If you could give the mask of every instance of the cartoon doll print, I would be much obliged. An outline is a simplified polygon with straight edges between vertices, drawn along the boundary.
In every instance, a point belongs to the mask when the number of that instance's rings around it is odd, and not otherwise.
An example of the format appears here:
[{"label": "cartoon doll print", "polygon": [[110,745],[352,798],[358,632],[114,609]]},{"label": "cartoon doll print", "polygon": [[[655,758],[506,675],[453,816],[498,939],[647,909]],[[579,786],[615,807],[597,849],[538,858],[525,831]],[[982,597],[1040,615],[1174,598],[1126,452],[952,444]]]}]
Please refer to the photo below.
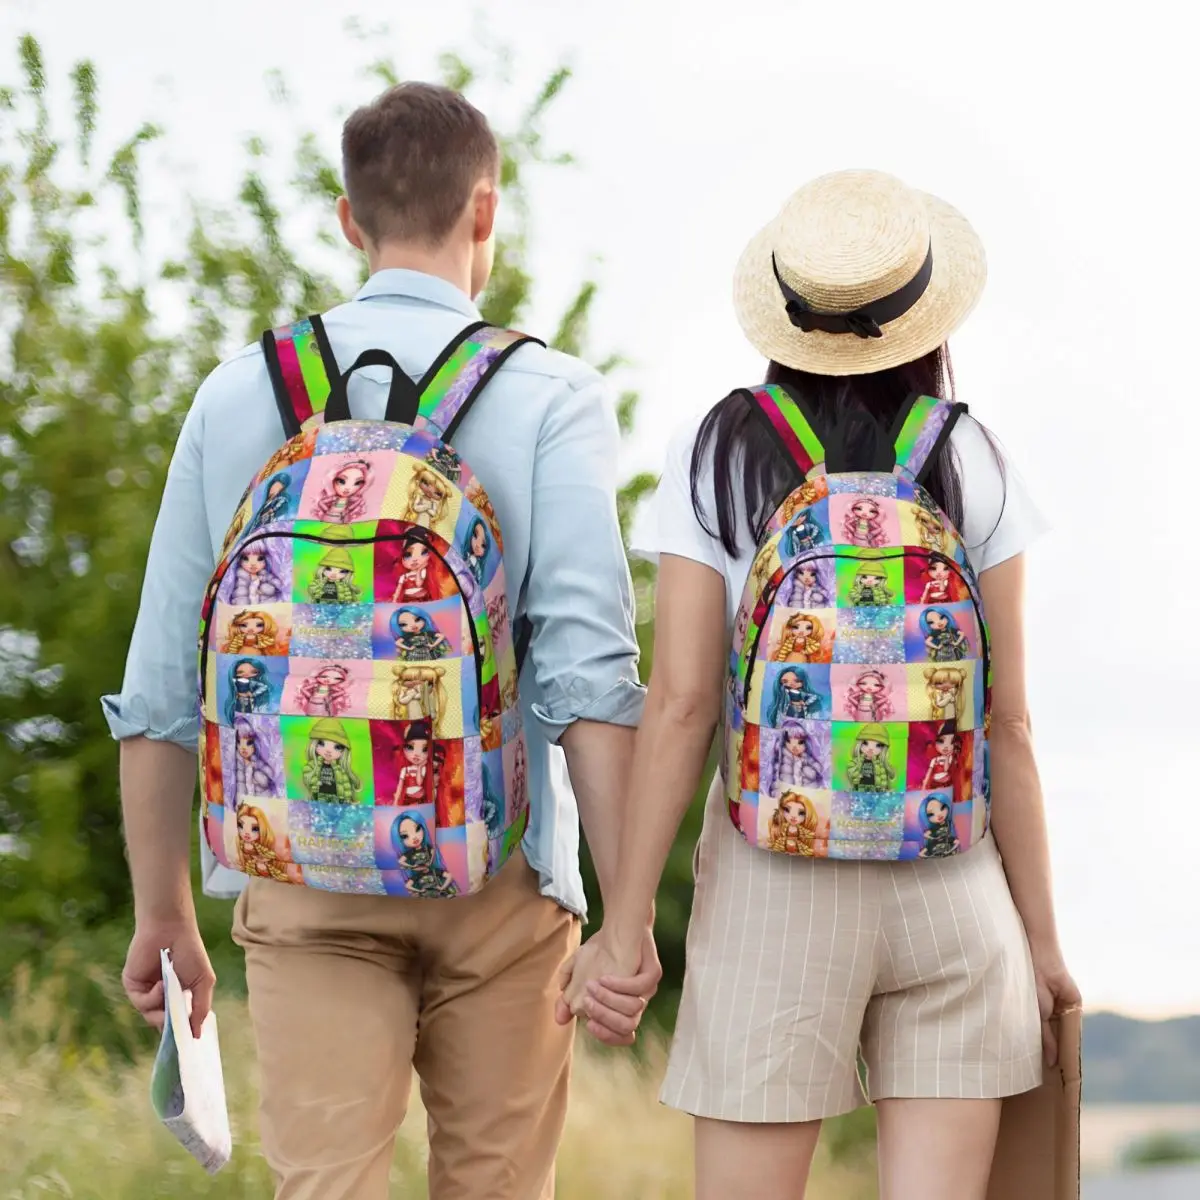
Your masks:
[{"label": "cartoon doll print", "polygon": [[392,700],[392,720],[428,721],[436,737],[440,735],[440,725],[447,706],[447,696],[443,680],[445,668],[426,666],[399,666],[393,667]]},{"label": "cartoon doll print", "polygon": [[402,607],[393,613],[389,623],[390,631],[394,639],[397,658],[411,662],[435,661],[449,655],[452,650],[451,644],[426,612],[416,607]]},{"label": "cartoon doll print", "polygon": [[957,598],[957,580],[948,561],[940,555],[931,555],[927,566],[922,575],[924,582],[920,601],[921,605],[937,605],[953,603]]},{"label": "cartoon doll print", "polygon": [[448,870],[423,818],[416,812],[405,814],[397,818],[391,830],[391,841],[397,854],[399,866],[408,875],[405,884],[410,895],[422,898],[448,897],[457,894],[458,889]]},{"label": "cartoon doll print", "polygon": [[483,585],[486,562],[490,547],[490,540],[487,527],[482,518],[475,518],[471,523],[467,534],[463,541],[460,551],[475,582],[479,585]]},{"label": "cartoon doll print", "polygon": [[350,742],[344,726],[339,719],[326,718],[317,721],[310,730],[307,751],[307,760],[302,777],[309,800],[315,803],[351,804],[356,802],[356,794],[361,788],[361,782],[352,767]]},{"label": "cartoon doll print", "polygon": [[888,587],[884,568],[878,563],[867,560],[859,564],[848,596],[849,604],[854,607],[881,607],[890,605],[894,598],[892,590]]},{"label": "cartoon doll print", "polygon": [[483,516],[491,530],[492,536],[497,548],[502,550],[502,540],[498,520],[494,508],[481,483],[476,479],[472,479],[464,491],[464,496]]},{"label": "cartoon doll print", "polygon": [[524,739],[518,740],[513,760],[513,784],[512,789],[515,806],[519,809],[524,805],[527,795],[527,770]]},{"label": "cartoon doll print", "polygon": [[784,725],[776,754],[774,791],[784,791],[800,787],[821,788],[822,784],[822,772],[815,760],[809,736],[802,729]]},{"label": "cartoon doll print", "polygon": [[483,815],[487,830],[489,841],[501,838],[505,832],[506,818],[506,804],[502,784],[494,779],[486,761],[481,764],[483,799]]},{"label": "cartoon doll print", "polygon": [[298,692],[298,701],[301,712],[308,717],[337,717],[343,714],[349,706],[349,694],[346,685],[349,678],[349,670],[341,664],[330,664],[322,667],[303,681]]},{"label": "cartoon doll print", "polygon": [[244,507],[240,504],[225,535],[221,548],[220,559],[224,559],[247,525],[248,517]]},{"label": "cartoon doll print", "polygon": [[945,547],[945,529],[937,514],[929,511],[923,507],[918,506],[913,509],[913,518],[923,548],[931,552],[942,552]]},{"label": "cartoon doll print", "polygon": [[821,696],[811,689],[806,673],[799,670],[786,670],[781,673],[775,683],[768,716],[768,725],[777,726],[786,720],[801,720],[815,717],[820,714]]},{"label": "cartoon doll print", "polygon": [[311,430],[301,437],[292,439],[275,451],[262,470],[260,478],[269,477],[281,471],[285,471],[303,459],[311,457],[315,444],[316,430]]},{"label": "cartoon doll print", "polygon": [[237,715],[265,712],[271,699],[271,688],[265,666],[254,658],[240,658],[231,668],[229,674],[229,697],[226,707],[226,719],[231,725]]},{"label": "cartoon doll print", "polygon": [[966,673],[963,669],[944,668],[926,669],[927,693],[934,718],[940,721],[956,722],[963,709],[963,695]]},{"label": "cartoon doll print", "polygon": [[765,591],[769,580],[775,568],[775,558],[768,545],[754,559],[751,568],[751,573],[754,583],[754,593],[761,596]]},{"label": "cartoon doll print", "polygon": [[507,597],[504,593],[487,600],[486,608],[489,625],[492,632],[493,639],[496,643],[502,638],[509,623],[509,611]]},{"label": "cartoon doll print", "polygon": [[[431,756],[432,764],[432,789],[435,799],[441,796],[442,779],[446,764],[447,752],[444,746],[434,744]],[[427,728],[426,733],[430,732]]]},{"label": "cartoon doll print", "polygon": [[945,791],[953,794],[955,790],[955,781],[962,749],[962,741],[953,722],[947,721],[940,726],[935,740],[929,749],[929,761],[921,787],[927,791]]},{"label": "cartoon doll print", "polygon": [[927,858],[952,856],[959,851],[959,842],[954,832],[951,803],[945,794],[937,793],[927,796],[922,802],[918,811],[922,828],[922,845],[918,856]]},{"label": "cartoon doll print", "polygon": [[855,739],[851,760],[846,771],[853,791],[878,793],[891,791],[897,773],[890,761],[890,737],[887,730],[880,724],[867,724],[860,729]]},{"label": "cartoon doll print", "polygon": [[408,604],[431,601],[436,599],[430,574],[432,553],[428,545],[419,537],[411,535],[403,540],[401,552],[401,569],[392,597],[392,602],[398,604]]},{"label": "cartoon doll print", "polygon": [[789,524],[800,510],[811,507],[828,492],[812,480],[807,480],[786,496],[780,508],[781,521],[785,525]]},{"label": "cartoon doll print", "polygon": [[825,608],[830,606],[830,600],[828,594],[821,585],[817,569],[813,563],[798,566],[788,577],[787,582],[788,595],[785,602],[789,607],[804,609]]},{"label": "cartoon doll print", "polygon": [[770,817],[768,845],[771,850],[796,855],[814,857],[818,820],[817,810],[808,797],[796,791],[788,790],[780,797],[776,808]]},{"label": "cartoon doll print", "polygon": [[285,586],[281,578],[281,572],[273,560],[273,551],[268,548],[266,540],[254,542],[245,547],[237,554],[233,567],[233,584],[230,600],[235,606],[252,607],[291,598],[284,595]]},{"label": "cartoon doll print", "polygon": [[462,466],[462,461],[460,457],[450,446],[440,443],[430,450],[425,457],[425,461],[437,471],[451,481],[457,483],[459,479]]},{"label": "cartoon doll print", "polygon": [[301,883],[296,877],[298,869],[282,860],[276,848],[276,837],[263,810],[253,805],[239,805],[236,811],[237,841],[237,851],[239,866],[244,873],[253,876],[272,879],[281,882]]},{"label": "cartoon doll print", "polygon": [[249,533],[284,520],[288,516],[289,502],[288,489],[291,483],[291,476],[286,472],[281,472],[269,478],[264,499],[262,504],[249,523],[246,532]]},{"label": "cartoon doll print", "polygon": [[437,474],[425,467],[418,465],[414,469],[408,492],[408,505],[402,516],[406,522],[432,527],[444,517],[451,494],[448,486]]},{"label": "cartoon doll print", "polygon": [[396,752],[398,770],[396,787],[393,797],[393,804],[399,807],[407,807],[427,802],[431,797],[432,793],[429,787],[431,770],[430,761],[431,730],[427,722],[419,721],[411,724],[405,732],[403,742]]},{"label": "cartoon doll print", "polygon": [[235,721],[234,726],[236,791],[238,796],[257,797],[274,795],[275,781],[273,771],[261,754],[256,733],[250,724],[244,721]]},{"label": "cartoon doll print", "polygon": [[967,637],[959,630],[955,616],[944,608],[929,608],[920,614],[920,624],[930,661],[937,662],[959,661],[969,656],[970,646]]},{"label": "cartoon doll print", "polygon": [[771,662],[806,663],[821,661],[824,633],[823,626],[817,617],[804,613],[796,613],[789,617],[785,623],[778,646],[771,656]]},{"label": "cartoon doll print", "polygon": [[359,602],[362,590],[353,581],[354,564],[349,551],[345,546],[334,545],[328,548],[322,557],[308,587],[308,597],[313,604],[354,604]]},{"label": "cartoon doll print", "polygon": [[813,549],[824,540],[824,532],[808,509],[800,512],[793,523],[788,526],[781,539],[782,558],[789,561]]},{"label": "cartoon doll print", "polygon": [[886,721],[893,713],[894,708],[890,698],[891,685],[883,672],[876,669],[868,669],[861,672],[849,685],[846,696],[846,709],[854,720],[872,722]]},{"label": "cartoon doll print", "polygon": [[237,654],[248,652],[271,654],[276,650],[278,633],[276,624],[270,613],[254,610],[245,610],[238,613],[231,619],[227,636],[220,648],[222,653]]},{"label": "cartoon doll print", "polygon": [[365,491],[371,480],[372,470],[370,463],[362,458],[341,463],[329,477],[314,506],[317,518],[327,522],[344,525],[362,519],[366,510],[366,500]]},{"label": "cartoon doll print", "polygon": [[870,497],[860,497],[850,505],[843,520],[842,535],[845,542],[851,545],[867,548],[880,548],[886,543],[879,501]]}]

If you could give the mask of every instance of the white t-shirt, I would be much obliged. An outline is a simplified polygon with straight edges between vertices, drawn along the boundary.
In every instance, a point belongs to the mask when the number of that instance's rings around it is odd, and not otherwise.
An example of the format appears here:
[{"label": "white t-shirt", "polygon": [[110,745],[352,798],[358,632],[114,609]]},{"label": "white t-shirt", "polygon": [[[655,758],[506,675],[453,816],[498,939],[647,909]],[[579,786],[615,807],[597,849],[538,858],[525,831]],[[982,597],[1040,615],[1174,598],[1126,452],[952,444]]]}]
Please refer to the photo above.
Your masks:
[{"label": "white t-shirt", "polygon": [[[960,532],[966,544],[967,555],[977,574],[1022,552],[1048,527],[1008,459],[992,447],[978,423],[970,416],[961,417],[951,435],[951,445],[956,452],[962,481],[964,520]],[[754,546],[744,519],[743,505],[737,495],[739,554],[734,558],[698,521],[692,505],[690,474],[692,452],[703,415],[690,420],[672,439],[667,452],[661,482],[645,516],[634,532],[634,553],[653,562],[664,552],[708,565],[723,575],[726,582],[728,616],[731,627],[754,557]],[[709,528],[717,529],[711,456],[701,477],[698,492]],[[1004,469],[997,463],[997,452],[1001,454]]]}]

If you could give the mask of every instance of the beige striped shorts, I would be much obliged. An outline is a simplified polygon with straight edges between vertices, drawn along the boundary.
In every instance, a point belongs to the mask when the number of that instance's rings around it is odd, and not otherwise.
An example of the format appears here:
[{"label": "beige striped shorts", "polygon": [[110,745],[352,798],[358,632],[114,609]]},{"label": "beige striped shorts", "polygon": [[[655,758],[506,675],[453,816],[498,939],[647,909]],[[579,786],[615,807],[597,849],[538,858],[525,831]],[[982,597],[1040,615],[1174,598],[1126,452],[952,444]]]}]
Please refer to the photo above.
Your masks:
[{"label": "beige striped shorts", "polygon": [[729,820],[718,780],[710,791],[695,861],[696,889],[688,934],[683,994],[661,1100],[694,1116],[744,1122],[798,1122],[837,1116],[864,1103],[858,1060],[865,1066],[867,1098],[996,1098],[1028,1091],[1041,1083],[1041,1033],[1030,953],[991,834],[965,855],[903,863],[797,859],[748,846]]}]

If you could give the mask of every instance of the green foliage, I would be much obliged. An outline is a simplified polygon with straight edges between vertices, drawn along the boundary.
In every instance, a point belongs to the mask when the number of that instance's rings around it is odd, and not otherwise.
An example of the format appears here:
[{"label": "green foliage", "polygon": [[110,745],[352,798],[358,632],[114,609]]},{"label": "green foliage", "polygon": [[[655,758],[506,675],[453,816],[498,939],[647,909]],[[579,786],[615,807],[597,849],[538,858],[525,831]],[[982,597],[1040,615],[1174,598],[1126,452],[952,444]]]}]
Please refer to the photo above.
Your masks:
[{"label": "green foliage", "polygon": [[[97,698],[119,686],[157,503],[179,424],[199,383],[224,354],[282,320],[332,305],[352,287],[363,266],[345,246],[339,258],[318,240],[289,238],[288,229],[315,225],[340,190],[338,173],[310,133],[282,152],[261,138],[248,139],[241,187],[222,202],[181,199],[178,213],[151,217],[143,210],[141,176],[148,152],[170,131],[148,123],[115,143],[102,121],[97,73],[86,61],[70,72],[73,124],[64,137],[54,127],[42,51],[34,37],[19,41],[19,80],[0,92],[0,644],[0,982],[11,987],[19,962],[68,973],[72,1012],[123,1053],[140,1036],[115,1017],[110,990],[130,927],[130,893],[120,827],[116,756]],[[565,68],[552,72],[521,110],[513,128],[500,131],[506,199],[493,279],[480,307],[497,324],[522,324],[534,288],[526,266],[531,223],[526,187],[532,173],[570,160],[548,147],[544,118],[571,75]],[[202,901],[200,914],[225,987],[239,987],[240,957],[228,943],[229,905]],[[493,47],[477,62],[447,54],[440,65],[448,79],[467,88],[506,78],[508,51]],[[559,323],[555,345],[583,354],[596,283],[584,279]],[[165,261],[149,261],[143,245],[150,218],[175,235]],[[621,499],[624,523],[651,481],[638,476]],[[283,160],[293,164],[286,186],[273,185],[268,167]],[[387,83],[401,77],[394,63],[376,62],[369,73]],[[637,398],[629,392],[622,401],[622,427],[631,429]],[[275,72],[266,81],[275,100],[287,100],[286,82]],[[159,313],[186,312],[182,329],[166,328]]]},{"label": "green foliage", "polygon": [[1123,1166],[1132,1169],[1148,1168],[1174,1164],[1200,1162],[1200,1134],[1190,1135],[1164,1132],[1148,1136],[1134,1143],[1122,1156]]}]

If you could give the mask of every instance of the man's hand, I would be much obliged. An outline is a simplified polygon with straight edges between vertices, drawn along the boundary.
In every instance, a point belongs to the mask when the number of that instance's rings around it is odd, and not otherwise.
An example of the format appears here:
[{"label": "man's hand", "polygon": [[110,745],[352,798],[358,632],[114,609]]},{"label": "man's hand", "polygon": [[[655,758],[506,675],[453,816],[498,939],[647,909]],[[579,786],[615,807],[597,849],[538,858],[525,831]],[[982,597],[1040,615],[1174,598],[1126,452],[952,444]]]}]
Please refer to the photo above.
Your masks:
[{"label": "man's hand", "polygon": [[204,1020],[211,1009],[216,979],[194,917],[176,922],[141,922],[136,926],[121,979],[127,996],[146,1021],[157,1030],[162,1030],[164,1022],[164,989],[160,950],[170,949],[173,967],[184,990],[191,992],[192,1003],[190,1021],[193,1036],[198,1037]]},{"label": "man's hand", "polygon": [[609,947],[602,928],[564,966],[558,981],[563,992],[556,1005],[556,1021],[564,1025],[578,1015],[586,1018],[588,1032],[602,1043],[611,1046],[632,1045],[648,1002],[656,992],[662,973],[652,930],[648,926],[636,958]]}]

